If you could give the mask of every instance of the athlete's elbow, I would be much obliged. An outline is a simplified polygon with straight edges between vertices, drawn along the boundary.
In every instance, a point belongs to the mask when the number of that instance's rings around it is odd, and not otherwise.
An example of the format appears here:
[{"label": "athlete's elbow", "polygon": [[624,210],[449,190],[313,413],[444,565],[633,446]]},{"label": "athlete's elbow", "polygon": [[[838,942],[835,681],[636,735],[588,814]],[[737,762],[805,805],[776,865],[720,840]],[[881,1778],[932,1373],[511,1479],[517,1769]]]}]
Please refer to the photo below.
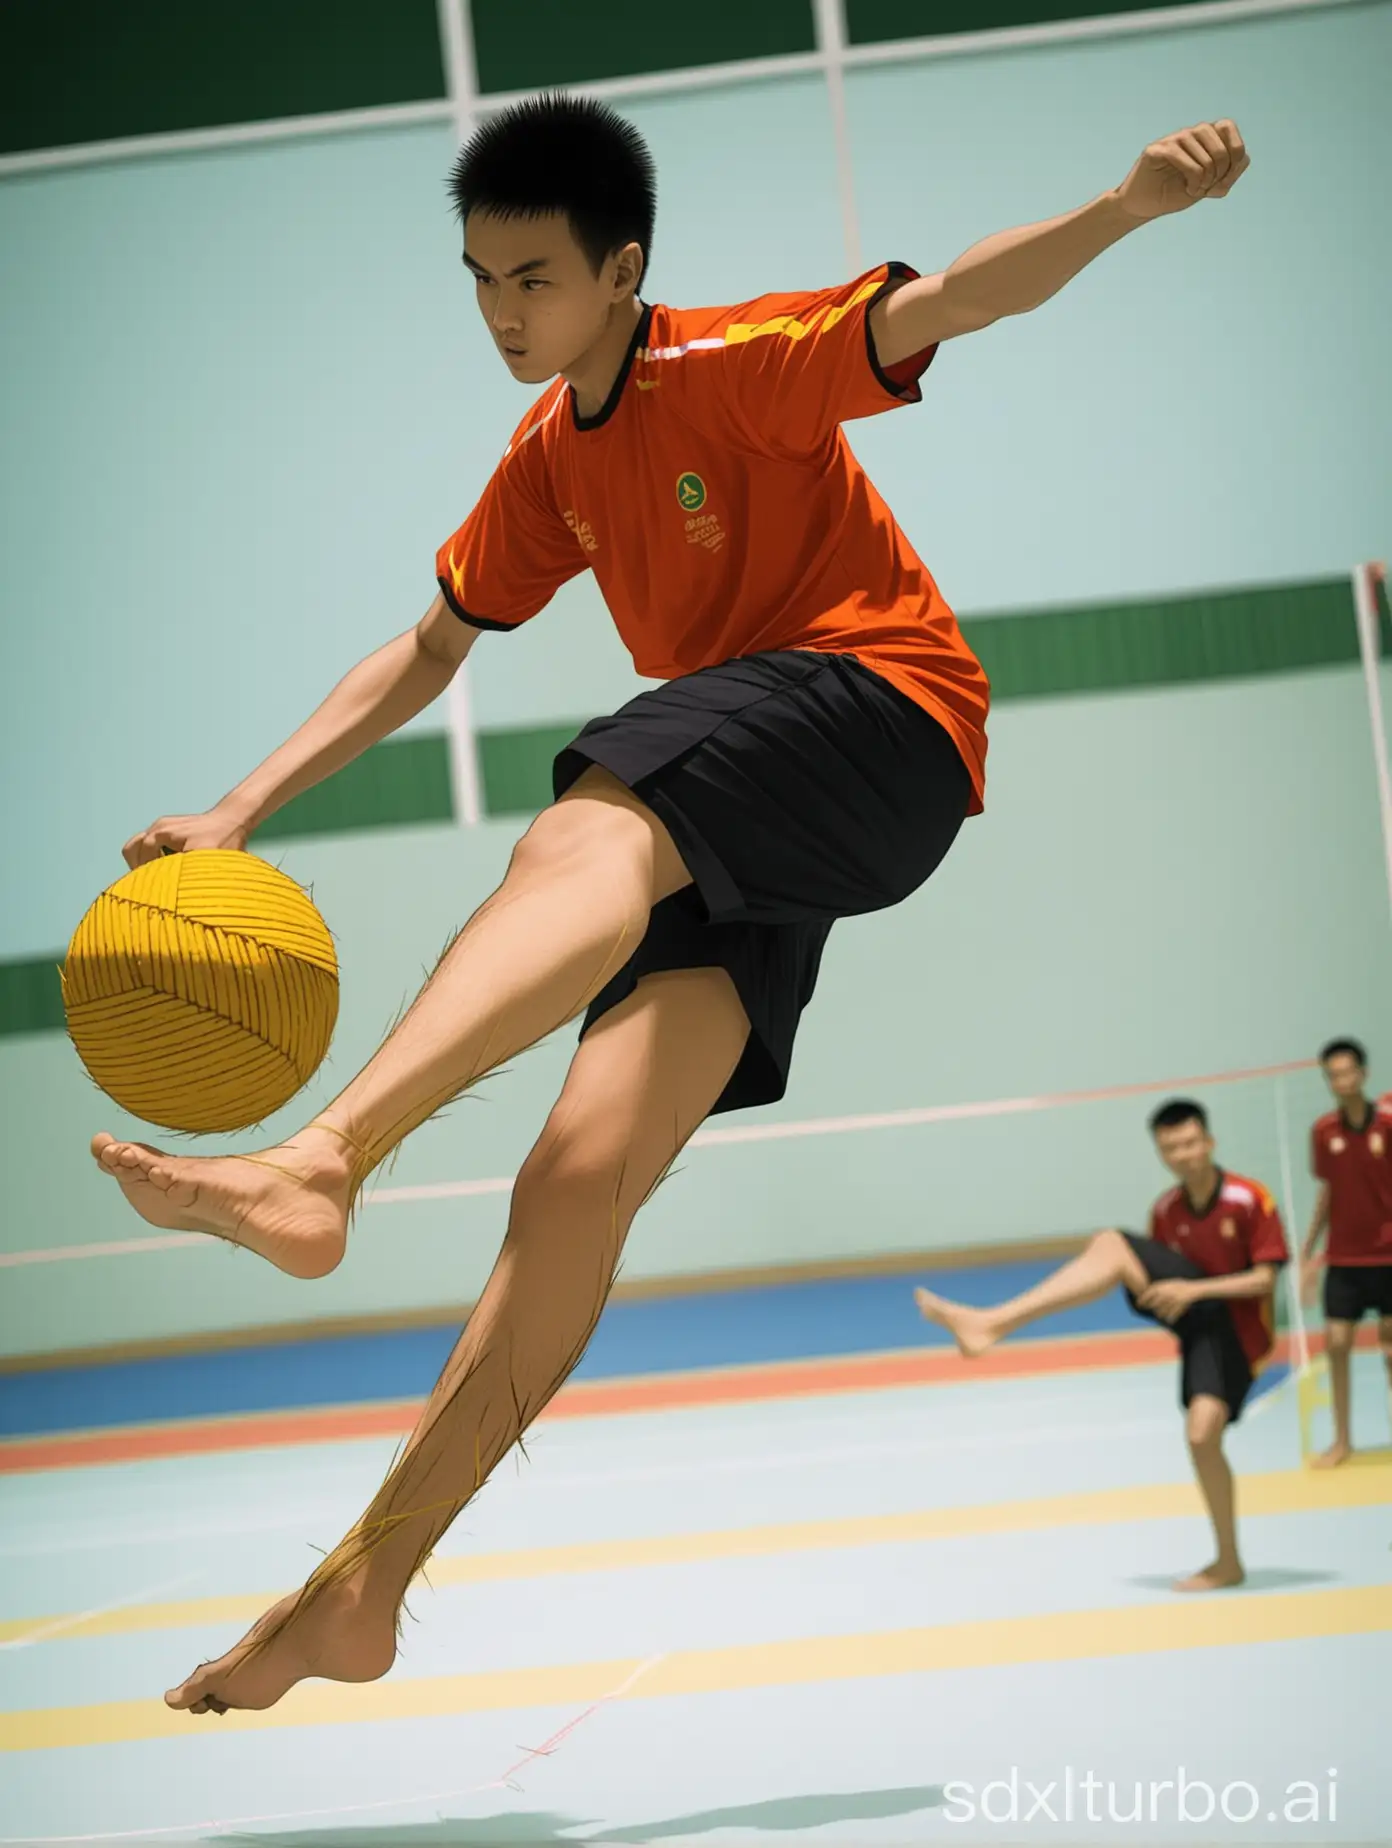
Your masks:
[{"label": "athlete's elbow", "polygon": [[1029,311],[1043,301],[1002,301],[998,290],[982,286],[981,280],[969,271],[956,274],[950,268],[944,275],[939,309],[946,329],[942,337],[955,337],[982,330],[1004,318]]}]

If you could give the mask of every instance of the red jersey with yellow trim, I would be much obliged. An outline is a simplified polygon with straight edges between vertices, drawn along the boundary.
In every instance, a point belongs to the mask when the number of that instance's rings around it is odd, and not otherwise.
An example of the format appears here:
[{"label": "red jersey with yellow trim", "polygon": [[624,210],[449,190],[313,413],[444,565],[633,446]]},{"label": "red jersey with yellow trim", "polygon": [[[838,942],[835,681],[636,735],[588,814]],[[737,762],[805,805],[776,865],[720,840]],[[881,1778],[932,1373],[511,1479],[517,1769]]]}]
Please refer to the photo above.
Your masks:
[{"label": "red jersey with yellow trim", "polygon": [[840,424],[920,400],[918,381],[935,349],[887,371],[878,364],[867,325],[878,296],[915,274],[901,265],[882,265],[852,283],[818,292],[768,295],[741,306],[687,310],[647,307],[607,404],[592,418],[580,418],[567,382],[559,379],[527,413],[474,511],[437,554],[437,582],[456,614],[479,627],[515,629],[540,611],[563,582],[589,567],[640,675],[666,680],[757,651],[799,649],[853,654],[936,718],[952,736],[970,773],[978,812],[984,786],[988,681],[943,597],[849,447]]},{"label": "red jersey with yellow trim", "polygon": [[[1150,1217],[1150,1236],[1173,1249],[1185,1253],[1209,1276],[1237,1274],[1260,1264],[1283,1265],[1289,1257],[1280,1215],[1268,1191],[1258,1182],[1237,1175],[1220,1173],[1218,1187],[1203,1213],[1196,1213],[1182,1185],[1171,1189],[1156,1201]],[[1274,1303],[1270,1296],[1226,1301],[1243,1350],[1254,1372],[1263,1364],[1274,1344]]]},{"label": "red jersey with yellow trim", "polygon": [[1372,1107],[1362,1129],[1355,1129],[1339,1110],[1321,1117],[1312,1128],[1311,1172],[1330,1189],[1326,1262],[1332,1265],[1392,1265],[1392,1097]]}]

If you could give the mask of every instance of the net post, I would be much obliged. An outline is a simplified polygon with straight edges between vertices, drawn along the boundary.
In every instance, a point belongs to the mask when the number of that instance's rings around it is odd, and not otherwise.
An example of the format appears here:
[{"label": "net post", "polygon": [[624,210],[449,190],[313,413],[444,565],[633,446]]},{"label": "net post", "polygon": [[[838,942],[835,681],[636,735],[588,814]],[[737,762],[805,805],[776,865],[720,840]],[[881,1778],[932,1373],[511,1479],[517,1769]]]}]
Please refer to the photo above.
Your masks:
[{"label": "net post", "polygon": [[[1297,1244],[1295,1256],[1285,1271],[1291,1327],[1293,1371],[1296,1384],[1301,1461],[1308,1459],[1314,1448],[1313,1426],[1315,1413],[1329,1404],[1327,1363],[1322,1355],[1316,1359],[1311,1354],[1302,1298],[1301,1266]],[[1277,1078],[1274,1091],[1283,1207],[1293,1240],[1297,1238],[1290,1134],[1284,1074]]]},{"label": "net post", "polygon": [[1380,649],[1378,586],[1386,582],[1387,566],[1378,562],[1367,562],[1356,567],[1353,573],[1353,594],[1361,663],[1363,669],[1379,801],[1379,809],[1390,913],[1392,909],[1392,770],[1389,766],[1388,746],[1379,675]]},{"label": "net post", "polygon": [[[458,667],[446,691],[445,704],[450,782],[454,819],[459,826],[472,827],[481,822],[483,809],[482,782],[472,701],[470,664],[467,660]],[[462,147],[472,133],[478,118],[478,79],[469,0],[436,0],[437,27],[456,146]]]}]

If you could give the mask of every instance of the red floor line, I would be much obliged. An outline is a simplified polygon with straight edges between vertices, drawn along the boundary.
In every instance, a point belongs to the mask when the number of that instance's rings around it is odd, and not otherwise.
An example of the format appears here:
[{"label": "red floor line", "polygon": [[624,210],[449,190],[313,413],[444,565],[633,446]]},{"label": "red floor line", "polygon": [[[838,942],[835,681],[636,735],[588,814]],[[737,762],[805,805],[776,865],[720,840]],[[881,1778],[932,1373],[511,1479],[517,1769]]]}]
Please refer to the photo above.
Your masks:
[{"label": "red floor line", "polygon": [[[628,1414],[910,1386],[929,1386],[1153,1364],[1173,1353],[1172,1337],[1159,1330],[1009,1343],[970,1364],[945,1347],[573,1383],[560,1392],[543,1417],[549,1419]],[[0,1475],[111,1463],[399,1435],[409,1432],[422,1401],[413,1399],[175,1421],[0,1442]],[[1360,1345],[1374,1345],[1376,1330],[1363,1329]],[[1284,1340],[1275,1358],[1285,1359]]]}]

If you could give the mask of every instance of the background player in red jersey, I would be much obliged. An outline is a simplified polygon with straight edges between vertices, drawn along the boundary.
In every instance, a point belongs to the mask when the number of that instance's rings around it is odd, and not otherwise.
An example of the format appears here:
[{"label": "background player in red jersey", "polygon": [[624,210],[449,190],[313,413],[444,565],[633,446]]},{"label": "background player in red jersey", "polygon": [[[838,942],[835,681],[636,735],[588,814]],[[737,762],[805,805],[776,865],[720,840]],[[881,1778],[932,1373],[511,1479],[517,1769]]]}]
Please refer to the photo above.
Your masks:
[{"label": "background player in red jersey", "polygon": [[491,342],[515,379],[550,386],[524,418],[477,506],[434,561],[439,594],[421,623],[360,664],[296,734],[209,814],[162,819],[126,843],[131,866],[168,849],[243,847],[259,822],[438,698],[481,633],[516,630],[569,578],[590,568],[639,670],[661,682],[581,733],[555,761],[552,803],[519,841],[503,884],[469,921],[382,1049],[319,1118],[265,1157],[197,1159],[97,1136],[92,1154],[147,1221],[233,1240],[298,1277],[322,1276],[342,1259],[352,1207],[366,1178],[404,1137],[469,1085],[579,1015],[581,1040],[559,1099],[512,1189],[506,1237],[494,1271],[399,1461],[360,1519],[296,1595],[274,1608],[235,1649],[166,1694],[170,1705],[198,1712],[269,1707],[305,1675],[360,1682],[388,1672],[405,1591],[444,1531],[573,1370],[598,1322],[632,1219],[707,1114],[780,1098],[827,934],[837,921],[897,903],[924,884],[982,800],[988,684],[938,589],[851,452],[842,423],[919,401],[919,380],[940,343],[1042,305],[1115,242],[1145,224],[1230,193],[1249,163],[1233,122],[1202,123],[1148,145],[1120,182],[1065,216],[987,237],[935,276],[890,263],[835,287],[692,311],[641,300],[656,210],[653,164],[634,128],[594,101],[548,96],[489,117],[462,152],[451,179],[467,267]]},{"label": "background player in red jersey", "polygon": [[1237,1586],[1245,1577],[1237,1545],[1233,1478],[1222,1447],[1223,1432],[1240,1416],[1243,1403],[1274,1345],[1273,1298],[1276,1278],[1288,1255],[1281,1220],[1271,1197],[1260,1183],[1219,1170],[1204,1108],[1191,1100],[1176,1099],[1160,1107],[1149,1120],[1159,1154],[1179,1182],[1154,1204],[1146,1238],[1113,1229],[1096,1234],[1084,1251],[1034,1288],[995,1308],[968,1307],[919,1288],[915,1298],[924,1317],[950,1331],[964,1356],[976,1359],[999,1339],[1044,1316],[1094,1301],[1120,1284],[1137,1313],[1170,1326],[1181,1344],[1181,1394],[1190,1453],[1218,1546],[1214,1562],[1176,1585],[1184,1591],[1206,1591]]},{"label": "background player in red jersey", "polygon": [[1360,1321],[1369,1312],[1379,1318],[1379,1339],[1392,1392],[1392,1093],[1375,1104],[1366,1096],[1367,1055],[1360,1042],[1341,1038],[1324,1046],[1319,1061],[1338,1108],[1317,1120],[1311,1133],[1311,1169],[1320,1186],[1301,1258],[1303,1291],[1312,1296],[1319,1268],[1314,1255],[1322,1233],[1327,1232],[1323,1300],[1334,1425],[1334,1443],[1314,1460],[1317,1467],[1336,1467],[1351,1455],[1350,1359]]}]

